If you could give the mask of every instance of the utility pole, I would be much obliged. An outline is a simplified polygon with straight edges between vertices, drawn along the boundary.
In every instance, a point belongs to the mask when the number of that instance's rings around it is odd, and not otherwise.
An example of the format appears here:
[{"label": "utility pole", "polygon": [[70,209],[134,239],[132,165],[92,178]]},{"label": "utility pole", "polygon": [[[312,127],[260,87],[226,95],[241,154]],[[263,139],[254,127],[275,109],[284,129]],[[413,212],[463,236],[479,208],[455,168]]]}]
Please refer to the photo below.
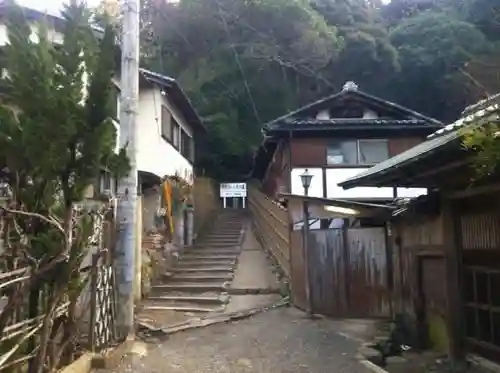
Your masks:
[{"label": "utility pole", "polygon": [[120,146],[126,146],[131,168],[128,176],[118,182],[118,197],[117,220],[118,240],[116,248],[116,263],[118,287],[118,309],[117,331],[120,337],[130,337],[134,335],[134,286],[135,268],[137,216],[138,181],[138,173],[136,161],[137,117],[139,94],[139,0],[123,0],[122,13],[121,77],[120,82],[121,87],[120,106]]}]

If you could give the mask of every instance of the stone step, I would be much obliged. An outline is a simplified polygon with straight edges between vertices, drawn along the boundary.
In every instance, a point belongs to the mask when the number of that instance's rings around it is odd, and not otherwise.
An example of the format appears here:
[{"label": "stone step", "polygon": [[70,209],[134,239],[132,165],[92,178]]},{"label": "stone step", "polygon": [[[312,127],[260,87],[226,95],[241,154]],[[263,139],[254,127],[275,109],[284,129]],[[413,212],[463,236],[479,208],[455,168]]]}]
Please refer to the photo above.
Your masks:
[{"label": "stone step", "polygon": [[213,291],[220,291],[222,292],[226,290],[222,283],[216,283],[209,284],[203,283],[176,283],[156,285],[152,286],[152,292],[156,293],[161,292],[177,291],[184,292],[188,291],[190,292],[197,293]]},{"label": "stone step", "polygon": [[194,305],[197,304],[226,304],[228,300],[228,296],[222,296],[224,297],[216,296],[207,296],[185,295],[174,296],[166,295],[161,295],[157,296],[152,296],[148,297],[148,301],[165,303],[190,303]]},{"label": "stone step", "polygon": [[[201,250],[201,253],[196,253],[188,252],[190,253],[185,253],[181,256],[181,260],[186,256],[189,258],[188,261],[192,261],[193,260],[197,261],[202,256],[213,257],[214,260],[235,260],[240,256],[240,251],[233,251],[229,252],[227,251],[205,250]],[[197,259],[190,259],[195,258]],[[205,259],[200,260],[206,260]]]},{"label": "stone step", "polygon": [[185,273],[181,272],[169,277],[169,281],[174,282],[221,282],[221,283],[232,280],[235,274],[229,273],[219,273],[211,274],[209,271],[209,274],[205,274],[196,272],[187,272]]},{"label": "stone step", "polygon": [[235,266],[236,264],[236,260],[212,260],[188,261],[184,261],[181,259],[176,265],[177,267],[182,268],[208,267],[219,266]]},{"label": "stone step", "polygon": [[203,237],[202,241],[223,240],[222,241],[230,240],[237,241],[238,241],[241,239],[241,235],[239,234],[237,235],[226,235],[222,236],[220,235],[214,236],[216,235],[212,236]]},{"label": "stone step", "polygon": [[201,302],[200,303],[188,301],[162,300],[152,301],[154,300],[147,299],[141,304],[141,309],[145,310],[166,311],[189,312],[198,313],[217,312],[222,312],[225,308],[225,304],[219,302],[215,303]]},{"label": "stone step", "polygon": [[198,243],[194,246],[187,248],[186,251],[190,251],[192,250],[196,251],[203,250],[213,250],[238,251],[240,250],[240,246],[239,244],[225,245],[215,245],[202,242],[201,242],[199,243]]},{"label": "stone step", "polygon": [[209,273],[213,274],[218,273],[225,273],[225,274],[234,272],[235,268],[231,266],[215,266],[213,267],[191,268],[180,268],[180,267],[172,269],[172,272],[177,273],[193,273],[204,274]]},{"label": "stone step", "polygon": [[207,235],[213,233],[221,233],[236,232],[240,232],[243,228],[243,224],[239,223],[235,224],[225,222],[227,223],[218,223],[212,227],[212,229],[206,233]]},{"label": "stone step", "polygon": [[207,307],[201,307],[194,305],[190,306],[182,305],[177,305],[173,305],[155,306],[148,306],[146,305],[142,308],[146,310],[159,311],[174,311],[181,312],[200,313],[223,312],[225,308],[224,306],[220,306],[211,308]]},{"label": "stone step", "polygon": [[243,229],[226,230],[224,229],[217,229],[203,235],[199,237],[202,238],[206,238],[214,236],[219,237],[235,237],[239,236],[243,233]]},{"label": "stone step", "polygon": [[206,248],[201,247],[197,247],[195,248],[191,248],[187,249],[183,255],[199,254],[208,255],[226,256],[227,255],[239,255],[241,251],[242,250],[238,247],[230,248],[222,248],[204,247]]},{"label": "stone step", "polygon": [[214,239],[212,240],[204,240],[203,239],[202,244],[212,246],[237,246],[239,245],[241,240],[239,239],[233,240],[235,239],[228,240],[224,240]]},{"label": "stone step", "polygon": [[181,258],[182,261],[186,261],[186,262],[190,261],[207,260],[226,260],[233,261],[237,259],[238,258],[238,254],[228,255],[223,254],[219,255],[215,255],[205,254],[202,252],[198,253],[195,253],[183,254]]}]

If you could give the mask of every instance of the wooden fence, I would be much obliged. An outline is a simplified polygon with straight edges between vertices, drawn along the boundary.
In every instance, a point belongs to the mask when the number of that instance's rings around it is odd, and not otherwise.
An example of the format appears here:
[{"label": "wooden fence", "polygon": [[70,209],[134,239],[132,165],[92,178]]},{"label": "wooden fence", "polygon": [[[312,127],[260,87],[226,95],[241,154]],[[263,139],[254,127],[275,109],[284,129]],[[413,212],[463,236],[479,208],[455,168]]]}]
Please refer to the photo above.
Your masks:
[{"label": "wooden fence", "polygon": [[250,185],[248,188],[248,199],[249,207],[252,213],[254,228],[265,249],[270,251],[270,252],[286,276],[290,277],[291,273],[290,264],[290,249],[289,232],[288,213],[286,209],[278,203],[270,199],[255,187]]},{"label": "wooden fence", "polygon": [[[108,347],[115,342],[114,326],[116,301],[114,296],[115,288],[113,268],[109,253],[113,243],[110,239],[110,228],[113,224],[113,214],[106,214],[108,206],[98,211],[92,211],[80,206],[75,208],[75,228],[81,218],[91,217],[91,223],[86,251],[91,259],[86,265],[86,258],[80,264],[79,276],[71,276],[71,285],[61,283],[61,276],[68,269],[69,263],[56,257],[38,261],[28,256],[27,241],[12,231],[16,229],[16,223],[11,214],[0,209],[0,372],[32,372],[36,370],[40,359],[44,365],[43,372],[52,371],[72,361],[85,349],[96,351]],[[85,237],[74,234],[81,239]]]}]

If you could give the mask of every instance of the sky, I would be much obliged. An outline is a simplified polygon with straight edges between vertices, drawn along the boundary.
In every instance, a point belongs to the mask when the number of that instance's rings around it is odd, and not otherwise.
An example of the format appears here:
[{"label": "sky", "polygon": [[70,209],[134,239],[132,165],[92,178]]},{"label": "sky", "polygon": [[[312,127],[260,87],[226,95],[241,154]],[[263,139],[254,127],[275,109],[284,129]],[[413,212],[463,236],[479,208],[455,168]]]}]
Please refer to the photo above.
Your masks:
[{"label": "sky", "polygon": [[[48,12],[46,13],[57,15],[61,7],[66,1],[62,0],[17,0],[17,4],[41,11]],[[90,6],[95,6],[99,4],[99,0],[87,0],[87,4]]]}]

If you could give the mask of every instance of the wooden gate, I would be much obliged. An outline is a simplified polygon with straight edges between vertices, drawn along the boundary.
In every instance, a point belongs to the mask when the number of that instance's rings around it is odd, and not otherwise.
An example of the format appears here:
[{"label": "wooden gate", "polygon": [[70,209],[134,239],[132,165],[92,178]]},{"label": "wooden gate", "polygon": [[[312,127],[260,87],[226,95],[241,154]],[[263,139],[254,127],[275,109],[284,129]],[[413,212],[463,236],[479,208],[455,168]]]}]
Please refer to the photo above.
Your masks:
[{"label": "wooden gate", "polygon": [[310,232],[307,254],[308,255],[311,296],[311,305],[314,312],[337,317],[383,317],[390,316],[390,295],[388,282],[387,250],[385,228],[361,228],[314,230]]}]

